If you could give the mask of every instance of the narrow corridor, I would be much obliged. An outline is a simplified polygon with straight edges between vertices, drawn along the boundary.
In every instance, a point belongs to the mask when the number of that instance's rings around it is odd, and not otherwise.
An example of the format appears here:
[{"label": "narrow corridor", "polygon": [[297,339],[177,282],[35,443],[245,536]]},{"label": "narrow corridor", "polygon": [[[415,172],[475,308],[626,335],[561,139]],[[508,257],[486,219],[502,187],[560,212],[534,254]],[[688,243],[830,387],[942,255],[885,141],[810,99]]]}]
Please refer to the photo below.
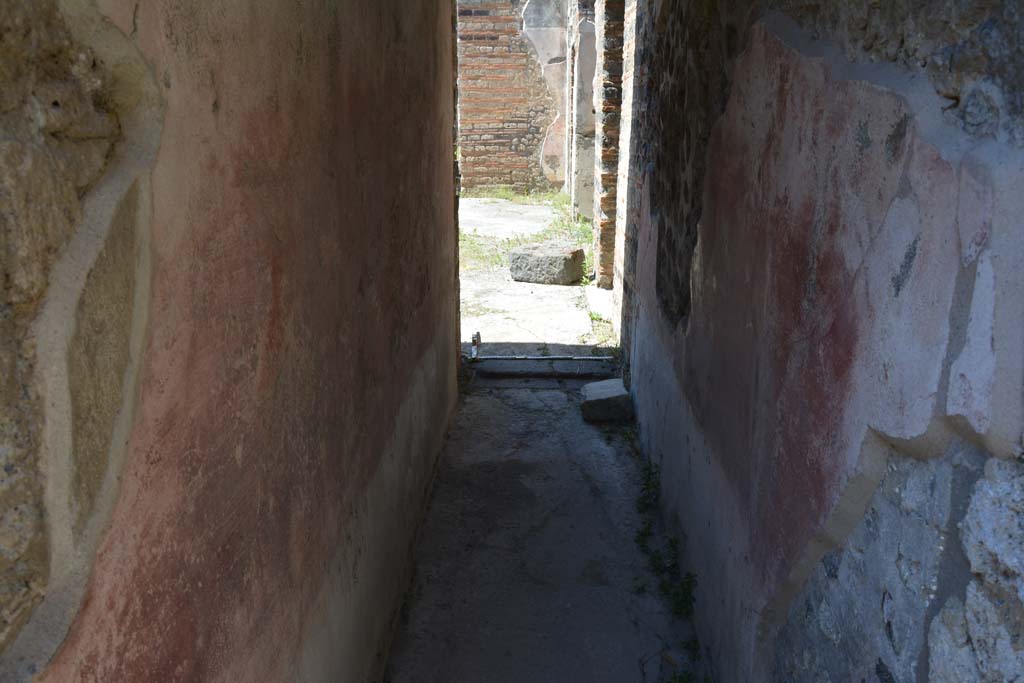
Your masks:
[{"label": "narrow corridor", "polygon": [[391,683],[491,682],[502,683],[667,681],[682,680],[687,642],[692,642],[689,624],[672,616],[668,603],[658,594],[658,581],[634,536],[645,523],[636,503],[643,484],[642,458],[632,449],[628,428],[596,428],[580,418],[577,383],[530,380],[496,380],[497,385],[474,386],[464,397],[440,462],[432,500],[416,551],[416,576],[404,607],[388,673]]},{"label": "narrow corridor", "polygon": [[[382,683],[928,683],[1024,683],[1024,36],[1023,0],[860,2],[845,0],[224,0],[0,0],[0,683]],[[602,409],[633,424],[595,427]]]}]

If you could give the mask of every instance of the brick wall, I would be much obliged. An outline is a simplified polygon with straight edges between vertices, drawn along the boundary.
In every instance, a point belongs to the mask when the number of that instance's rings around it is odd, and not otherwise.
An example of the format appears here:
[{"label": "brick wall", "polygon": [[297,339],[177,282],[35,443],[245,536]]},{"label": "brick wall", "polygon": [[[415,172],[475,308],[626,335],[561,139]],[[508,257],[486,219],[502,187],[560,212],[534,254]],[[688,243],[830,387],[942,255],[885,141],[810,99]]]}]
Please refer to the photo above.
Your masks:
[{"label": "brick wall", "polygon": [[509,186],[520,192],[552,189],[552,183],[546,178],[541,165],[541,150],[547,129],[555,118],[554,103],[548,92],[536,54],[522,30],[522,11],[525,0],[458,0],[460,122],[459,140],[463,188]]},{"label": "brick wall", "polygon": [[[634,124],[644,115],[647,100],[646,96],[642,54],[638,54],[638,35],[647,20],[645,13],[638,12],[638,0],[625,0],[622,75],[622,95],[615,233],[613,301],[614,305],[613,323],[619,335],[621,348],[629,348],[631,327],[623,322],[631,317],[632,291],[636,266],[635,220],[630,220],[631,213],[635,212],[642,173],[636,163]],[[628,385],[630,378],[628,360],[623,365],[623,376]]]},{"label": "brick wall", "polygon": [[598,287],[611,288],[613,283],[617,193],[617,185],[622,96],[623,37],[625,10],[625,0],[598,0],[596,7],[597,58],[595,90],[596,140],[594,230],[595,236],[595,266]]}]

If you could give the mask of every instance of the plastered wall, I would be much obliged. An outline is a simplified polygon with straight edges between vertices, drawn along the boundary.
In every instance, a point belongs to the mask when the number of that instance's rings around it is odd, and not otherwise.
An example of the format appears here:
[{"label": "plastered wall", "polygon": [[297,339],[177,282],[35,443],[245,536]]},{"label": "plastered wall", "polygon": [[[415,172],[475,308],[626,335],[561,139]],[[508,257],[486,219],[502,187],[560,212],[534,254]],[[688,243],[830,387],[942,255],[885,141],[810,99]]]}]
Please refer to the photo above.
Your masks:
[{"label": "plastered wall", "polygon": [[[627,163],[621,244],[624,339],[644,450],[661,465],[663,500],[700,582],[696,609],[706,652],[722,680],[1007,680],[1021,668],[1021,532],[1017,510],[1024,403],[1024,311],[1017,295],[1024,252],[1018,195],[1024,164],[1015,134],[1014,94],[1004,86],[1021,61],[1000,51],[1019,36],[1019,17],[1005,4],[964,12],[952,3],[935,3],[926,13],[894,8],[888,22],[864,22],[857,5],[840,11],[819,5],[634,2],[628,7],[626,85],[634,104]],[[932,64],[952,54],[986,55],[938,75]],[[974,125],[976,91],[991,99],[987,126]],[[996,530],[991,519],[1016,520]]]},{"label": "plastered wall", "polygon": [[454,399],[457,332],[453,156],[454,8],[451,3],[346,0],[330,3],[250,2],[7,0],[0,5],[5,34],[27,37],[0,47],[0,77],[4,81],[0,131],[0,223],[4,284],[0,450],[5,476],[0,504],[0,680],[363,681],[376,677],[410,568],[408,552]]}]

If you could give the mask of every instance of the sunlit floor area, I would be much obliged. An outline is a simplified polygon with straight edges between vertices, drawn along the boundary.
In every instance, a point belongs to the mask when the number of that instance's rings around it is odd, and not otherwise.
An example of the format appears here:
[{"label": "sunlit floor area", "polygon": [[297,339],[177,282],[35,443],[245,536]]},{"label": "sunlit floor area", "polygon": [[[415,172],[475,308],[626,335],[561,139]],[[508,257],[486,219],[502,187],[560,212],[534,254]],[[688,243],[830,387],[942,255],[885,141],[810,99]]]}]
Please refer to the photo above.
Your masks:
[{"label": "sunlit floor area", "polygon": [[611,292],[596,287],[586,278],[571,285],[539,284],[512,280],[508,259],[512,250],[529,244],[560,243],[589,248],[590,226],[585,221],[573,221],[563,196],[545,196],[540,197],[486,198],[463,198],[460,204],[460,238],[461,328],[463,345],[470,343],[473,334],[479,332],[483,341],[483,353],[500,354],[508,352],[507,344],[517,344],[517,354],[546,355],[553,345],[609,348],[618,345],[611,323]]}]

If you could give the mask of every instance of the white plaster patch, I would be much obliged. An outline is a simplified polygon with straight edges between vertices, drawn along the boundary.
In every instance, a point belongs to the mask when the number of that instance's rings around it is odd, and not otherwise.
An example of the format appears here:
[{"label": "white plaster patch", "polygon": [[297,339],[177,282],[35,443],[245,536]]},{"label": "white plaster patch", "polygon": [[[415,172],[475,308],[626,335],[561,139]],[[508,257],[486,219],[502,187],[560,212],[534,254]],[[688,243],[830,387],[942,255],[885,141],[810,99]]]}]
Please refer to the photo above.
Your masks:
[{"label": "white plaster patch", "polygon": [[943,272],[955,256],[936,252],[944,226],[930,224],[922,218],[917,200],[899,197],[893,203],[863,266],[868,296],[868,306],[873,318],[873,328],[864,347],[867,358],[865,387],[872,387],[866,406],[871,427],[890,437],[912,439],[924,433],[932,419],[945,350],[948,310],[953,291],[952,280]]},{"label": "white plaster patch", "polygon": [[962,263],[966,266],[975,260],[987,242],[991,230],[993,215],[993,200],[991,182],[986,169],[981,163],[969,156],[961,163],[958,214],[958,225],[960,234]]},{"label": "white plaster patch", "polygon": [[996,364],[994,343],[995,289],[995,275],[989,252],[985,250],[979,258],[972,299],[965,346],[951,368],[946,410],[950,416],[962,416],[977,434],[982,435],[988,431],[991,424],[991,405]]}]

